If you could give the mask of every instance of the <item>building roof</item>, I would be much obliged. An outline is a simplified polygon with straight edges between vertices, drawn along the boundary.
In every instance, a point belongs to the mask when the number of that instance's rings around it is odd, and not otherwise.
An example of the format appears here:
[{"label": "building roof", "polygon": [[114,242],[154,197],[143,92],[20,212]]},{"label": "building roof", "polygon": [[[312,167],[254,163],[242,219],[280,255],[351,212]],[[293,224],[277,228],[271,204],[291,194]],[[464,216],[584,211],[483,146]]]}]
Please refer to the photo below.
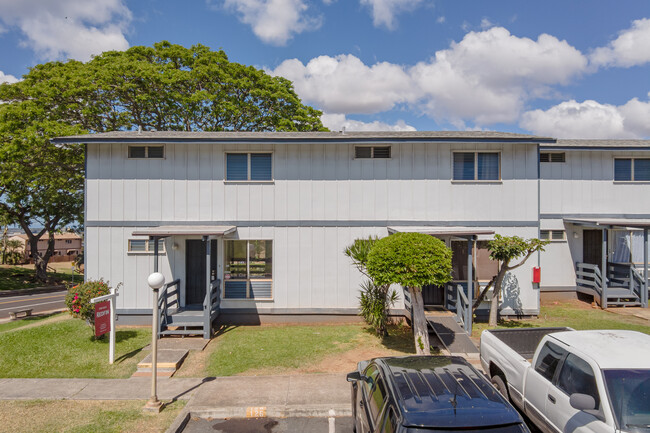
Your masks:
[{"label": "building roof", "polygon": [[556,149],[574,149],[578,150],[583,149],[646,149],[650,150],[650,140],[639,140],[607,139],[557,139],[555,143],[541,143],[541,147],[545,150]]},{"label": "building roof", "polygon": [[649,368],[648,360],[650,359],[650,335],[634,331],[622,330],[593,330],[589,331],[570,331],[553,333],[549,337],[554,338],[591,357],[602,369],[615,368],[638,369],[645,369]]},{"label": "building roof", "polygon": [[116,131],[110,132],[53,138],[54,143],[132,143],[199,142],[348,142],[372,142],[395,141],[484,141],[534,143],[547,142],[555,142],[554,138],[522,134],[490,131],[397,131],[303,132],[245,132],[233,131],[211,132],[155,131]]}]

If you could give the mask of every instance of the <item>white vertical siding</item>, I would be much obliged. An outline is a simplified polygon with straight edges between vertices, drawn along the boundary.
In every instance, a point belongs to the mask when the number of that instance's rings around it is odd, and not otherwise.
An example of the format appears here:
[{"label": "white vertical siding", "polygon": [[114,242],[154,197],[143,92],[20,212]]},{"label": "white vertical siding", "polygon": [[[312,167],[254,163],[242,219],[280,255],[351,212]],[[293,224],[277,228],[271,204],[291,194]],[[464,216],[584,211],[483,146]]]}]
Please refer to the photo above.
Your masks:
[{"label": "white vertical siding", "polygon": [[[304,143],[272,144],[165,144],[165,158],[161,160],[128,160],[125,144],[88,145],[87,196],[87,265],[89,278],[102,277],[114,284],[125,283],[117,304],[120,309],[151,309],[150,289],[146,286],[146,276],[153,270],[152,255],[126,254],[127,243],[135,226],[181,223],[216,224],[230,221],[238,225],[236,239],[273,239],[273,301],[224,300],[223,307],[294,309],[299,308],[357,308],[361,276],[342,251],[358,237],[387,236],[386,222],[412,222],[419,225],[452,223],[458,225],[495,227],[500,232],[529,237],[536,235],[537,210],[537,158],[535,145],[489,144],[410,143],[392,144],[392,159],[380,160],[353,159],[353,144],[342,143],[324,144]],[[453,150],[501,151],[502,182],[468,183],[451,182]],[[225,154],[229,151],[273,151],[274,182],[225,182]],[[161,269],[169,280],[179,278],[185,280],[185,237],[176,236],[166,240],[166,253],[161,256]],[[527,271],[522,270],[519,279],[525,309],[537,304]],[[223,279],[223,245],[219,242],[219,278]],[[521,223],[525,228],[500,227],[502,221]],[[262,228],[256,221],[266,222]]]}]

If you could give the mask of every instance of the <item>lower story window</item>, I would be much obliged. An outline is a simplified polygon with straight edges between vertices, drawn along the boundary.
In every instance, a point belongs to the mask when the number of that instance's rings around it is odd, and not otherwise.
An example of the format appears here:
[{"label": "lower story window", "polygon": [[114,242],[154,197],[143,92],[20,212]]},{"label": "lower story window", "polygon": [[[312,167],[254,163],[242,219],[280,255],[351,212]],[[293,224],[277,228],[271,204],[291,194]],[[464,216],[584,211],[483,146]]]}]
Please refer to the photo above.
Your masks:
[{"label": "lower story window", "polygon": [[224,273],[224,298],[229,299],[272,299],[272,241],[268,240],[224,240],[224,249],[225,264]]}]

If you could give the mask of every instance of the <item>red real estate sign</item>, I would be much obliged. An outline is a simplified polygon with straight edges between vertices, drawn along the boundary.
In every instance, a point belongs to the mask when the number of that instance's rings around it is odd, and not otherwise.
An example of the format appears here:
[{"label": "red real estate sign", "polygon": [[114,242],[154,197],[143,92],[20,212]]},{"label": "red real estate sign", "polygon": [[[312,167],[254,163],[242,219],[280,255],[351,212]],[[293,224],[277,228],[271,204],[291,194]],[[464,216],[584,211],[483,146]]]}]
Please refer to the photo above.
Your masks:
[{"label": "red real estate sign", "polygon": [[103,301],[95,304],[95,332],[96,338],[110,331],[110,301]]}]

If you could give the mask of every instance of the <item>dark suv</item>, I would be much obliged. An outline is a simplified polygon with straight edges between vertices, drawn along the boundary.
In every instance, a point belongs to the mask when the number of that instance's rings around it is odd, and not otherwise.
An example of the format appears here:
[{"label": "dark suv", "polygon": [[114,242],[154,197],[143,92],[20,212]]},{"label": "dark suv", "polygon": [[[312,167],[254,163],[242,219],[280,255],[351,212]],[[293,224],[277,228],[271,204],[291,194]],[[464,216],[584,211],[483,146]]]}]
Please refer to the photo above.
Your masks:
[{"label": "dark suv", "polygon": [[520,415],[496,390],[485,377],[460,357],[430,356],[409,356],[405,357],[377,358],[359,363],[357,371],[347,374],[347,380],[352,384],[352,410],[355,422],[354,429],[357,433],[425,433],[461,430],[465,433],[474,432],[499,432],[512,433],[529,432]]}]

